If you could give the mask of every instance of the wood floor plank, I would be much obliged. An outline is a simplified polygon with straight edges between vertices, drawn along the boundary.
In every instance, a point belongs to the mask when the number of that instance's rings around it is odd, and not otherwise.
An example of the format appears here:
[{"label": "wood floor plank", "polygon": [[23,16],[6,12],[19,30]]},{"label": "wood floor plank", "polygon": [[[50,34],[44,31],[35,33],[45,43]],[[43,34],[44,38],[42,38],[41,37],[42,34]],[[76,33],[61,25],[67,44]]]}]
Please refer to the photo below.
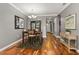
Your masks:
[{"label": "wood floor plank", "polygon": [[49,33],[47,34],[47,38],[43,39],[43,44],[41,49],[36,50],[29,48],[31,49],[23,48],[18,47],[20,43],[18,44],[14,44],[16,45],[4,51],[0,52],[0,55],[77,55],[79,54],[75,51],[70,51],[69,53],[67,47],[62,44],[56,37]]}]

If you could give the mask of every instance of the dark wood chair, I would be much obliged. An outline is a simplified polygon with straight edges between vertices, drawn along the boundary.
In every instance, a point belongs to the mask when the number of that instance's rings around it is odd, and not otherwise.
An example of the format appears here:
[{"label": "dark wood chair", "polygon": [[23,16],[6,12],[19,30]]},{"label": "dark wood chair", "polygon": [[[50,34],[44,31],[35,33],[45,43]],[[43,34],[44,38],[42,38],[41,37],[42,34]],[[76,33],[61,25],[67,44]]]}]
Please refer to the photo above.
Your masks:
[{"label": "dark wood chair", "polygon": [[24,44],[28,39],[28,32],[26,31],[22,31],[22,44]]}]

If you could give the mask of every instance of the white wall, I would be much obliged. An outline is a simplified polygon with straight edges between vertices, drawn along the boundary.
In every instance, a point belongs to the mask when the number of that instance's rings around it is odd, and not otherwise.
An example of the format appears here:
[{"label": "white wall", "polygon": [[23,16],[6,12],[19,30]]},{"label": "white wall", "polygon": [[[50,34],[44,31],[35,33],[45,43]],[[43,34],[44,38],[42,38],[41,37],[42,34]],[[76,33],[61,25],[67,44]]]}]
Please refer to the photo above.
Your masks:
[{"label": "white wall", "polygon": [[57,15],[54,20],[54,33],[55,35],[59,35],[59,17]]},{"label": "white wall", "polygon": [[46,32],[51,32],[50,29],[50,23],[46,24]]},{"label": "white wall", "polygon": [[41,28],[43,37],[46,37],[46,16],[42,16],[44,17],[41,17]]},{"label": "white wall", "polygon": [[25,19],[25,16],[17,10],[10,5],[6,3],[0,3],[0,48],[2,48],[11,43],[17,40],[21,37],[22,31],[21,33],[22,29],[15,29],[15,26],[14,28],[15,24],[14,22],[15,20],[14,15],[16,15]]}]

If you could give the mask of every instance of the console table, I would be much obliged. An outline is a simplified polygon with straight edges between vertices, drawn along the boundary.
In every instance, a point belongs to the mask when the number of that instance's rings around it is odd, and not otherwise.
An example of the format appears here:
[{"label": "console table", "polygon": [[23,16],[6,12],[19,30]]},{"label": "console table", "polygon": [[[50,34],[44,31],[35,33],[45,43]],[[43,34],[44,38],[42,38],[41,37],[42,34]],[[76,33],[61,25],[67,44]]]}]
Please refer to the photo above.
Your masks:
[{"label": "console table", "polygon": [[76,50],[77,48],[77,39],[78,39],[77,35],[72,34],[60,33],[61,39],[60,41],[66,46],[67,46],[70,52],[70,49],[72,49]]}]

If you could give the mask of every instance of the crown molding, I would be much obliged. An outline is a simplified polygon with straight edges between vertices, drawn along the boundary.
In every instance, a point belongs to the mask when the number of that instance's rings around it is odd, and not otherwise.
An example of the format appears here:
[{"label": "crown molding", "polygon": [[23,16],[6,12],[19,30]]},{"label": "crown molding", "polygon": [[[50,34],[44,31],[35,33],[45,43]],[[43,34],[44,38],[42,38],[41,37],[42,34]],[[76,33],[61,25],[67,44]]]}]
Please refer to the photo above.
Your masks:
[{"label": "crown molding", "polygon": [[68,4],[63,7],[65,8],[62,8],[60,12],[59,11],[58,15],[70,5],[72,3],[68,3]]},{"label": "crown molding", "polygon": [[[23,11],[12,3],[7,3],[22,13],[23,15],[27,16],[29,15],[25,15]],[[40,15],[35,15],[38,16],[57,16],[57,14],[42,14]]]},{"label": "crown molding", "polygon": [[20,12],[24,15],[25,15],[24,12],[12,3],[7,3],[10,5]]},{"label": "crown molding", "polygon": [[45,14],[43,15],[36,15],[39,16],[57,16],[57,14]]},{"label": "crown molding", "polygon": [[[34,15],[37,16],[57,16],[59,14],[41,14],[39,15]],[[27,14],[26,16],[28,16]]]},{"label": "crown molding", "polygon": [[[63,7],[65,8],[62,8],[60,12],[57,14],[47,14],[41,15],[43,14],[39,15],[35,15],[38,16],[55,16],[59,15],[62,11],[68,7],[71,3],[68,3],[68,4]],[[23,11],[12,3],[7,3],[22,13],[23,15],[27,16],[29,15],[25,15]]]}]

